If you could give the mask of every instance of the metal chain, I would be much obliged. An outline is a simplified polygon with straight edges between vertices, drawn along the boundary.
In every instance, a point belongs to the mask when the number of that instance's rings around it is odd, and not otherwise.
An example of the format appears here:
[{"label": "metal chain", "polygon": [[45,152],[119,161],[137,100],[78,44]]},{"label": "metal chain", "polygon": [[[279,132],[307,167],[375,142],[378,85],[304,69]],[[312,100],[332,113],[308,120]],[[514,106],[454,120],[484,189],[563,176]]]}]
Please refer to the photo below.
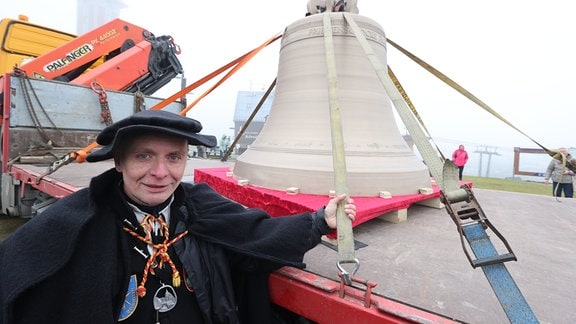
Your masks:
[{"label": "metal chain", "polygon": [[99,96],[99,100],[101,109],[101,122],[102,122],[107,126],[111,125],[113,122],[107,99],[107,95],[105,89],[96,81],[92,81],[91,86],[92,90]]}]

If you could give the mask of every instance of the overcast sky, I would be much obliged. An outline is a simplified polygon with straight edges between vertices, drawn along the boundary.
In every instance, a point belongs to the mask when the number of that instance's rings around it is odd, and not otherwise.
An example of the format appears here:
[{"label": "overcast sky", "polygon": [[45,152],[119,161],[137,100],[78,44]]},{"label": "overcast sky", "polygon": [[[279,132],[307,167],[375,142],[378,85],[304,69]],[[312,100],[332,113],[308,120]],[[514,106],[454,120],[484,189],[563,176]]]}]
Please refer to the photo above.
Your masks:
[{"label": "overcast sky", "polygon": [[[532,0],[435,1],[425,0],[358,0],[359,13],[379,22],[387,36],[460,84],[542,145],[554,149],[560,146],[575,147],[576,143],[572,130],[575,124],[576,50],[573,43],[576,20],[569,0],[536,1]],[[127,7],[121,11],[120,18],[145,28],[157,35],[171,35],[182,50],[181,58],[187,80],[191,83],[259,45],[297,20],[303,18],[306,10],[306,1],[199,1],[182,6],[181,1],[171,0],[156,1],[138,0],[125,0]],[[438,140],[508,147],[538,147],[527,138],[487,113],[422,69],[392,47],[388,45],[388,63],[395,72],[423,118],[433,137]],[[232,78],[199,103],[188,115],[203,122],[205,131],[219,137],[223,132],[232,135],[233,114],[237,90],[265,90],[277,74],[279,40],[257,56]],[[2,16],[16,18],[18,14],[26,14],[32,22],[75,33],[76,1],[15,0],[2,4]],[[188,98],[189,102],[202,92],[201,88]],[[173,93],[176,89],[166,92],[166,96]]]}]

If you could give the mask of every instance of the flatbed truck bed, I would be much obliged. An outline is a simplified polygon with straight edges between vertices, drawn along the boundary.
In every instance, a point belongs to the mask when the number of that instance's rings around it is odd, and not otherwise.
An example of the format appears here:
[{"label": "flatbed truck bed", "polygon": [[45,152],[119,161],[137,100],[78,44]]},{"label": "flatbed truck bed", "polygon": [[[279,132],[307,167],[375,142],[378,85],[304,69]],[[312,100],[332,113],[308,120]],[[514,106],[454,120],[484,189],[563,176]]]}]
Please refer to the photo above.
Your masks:
[{"label": "flatbed truck bed", "polygon": [[[473,269],[463,253],[455,226],[445,210],[418,205],[412,205],[406,222],[397,224],[380,219],[371,220],[354,228],[354,237],[361,247],[356,250],[356,257],[361,261],[357,276],[377,284],[372,293],[468,323],[506,323],[508,320],[481,269]],[[478,189],[473,189],[487,214],[514,247],[518,260],[506,264],[541,323],[576,323],[576,314],[573,310],[573,303],[576,298],[576,256],[573,252],[573,243],[576,236],[576,199],[566,199],[557,202],[554,197]],[[91,177],[112,167],[112,161],[94,163],[71,164],[63,167],[44,179],[51,182],[65,184],[64,188],[79,188],[87,185]],[[330,244],[320,244],[306,254],[304,261],[307,265],[306,272],[338,282],[337,253]],[[184,181],[193,181],[193,169],[200,168],[233,167],[234,163],[205,159],[191,158],[188,162]],[[40,174],[46,170],[36,166],[15,164],[14,166],[32,174]]]}]

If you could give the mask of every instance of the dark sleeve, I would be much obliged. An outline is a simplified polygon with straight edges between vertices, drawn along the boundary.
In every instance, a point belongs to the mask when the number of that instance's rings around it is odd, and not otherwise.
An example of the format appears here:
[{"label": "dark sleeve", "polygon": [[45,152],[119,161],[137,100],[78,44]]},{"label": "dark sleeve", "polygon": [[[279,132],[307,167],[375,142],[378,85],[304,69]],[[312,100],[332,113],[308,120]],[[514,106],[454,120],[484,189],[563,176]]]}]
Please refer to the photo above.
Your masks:
[{"label": "dark sleeve", "polygon": [[[117,233],[121,229],[113,222],[109,222],[102,215],[95,221],[87,203],[88,190],[81,190],[62,199],[20,227],[0,245],[0,323],[109,323],[115,314],[110,297],[118,286],[115,262],[118,258]],[[81,311],[89,300],[91,312]]]},{"label": "dark sleeve", "polygon": [[324,211],[325,207],[321,207],[317,212],[313,213],[313,221],[315,230],[321,235],[325,235],[329,233],[333,230],[328,225],[325,219],[325,216]]},{"label": "dark sleeve", "polygon": [[188,208],[190,220],[189,231],[208,241],[214,242],[225,246],[229,249],[247,255],[266,259],[286,265],[291,265],[300,267],[304,266],[302,262],[304,254],[319,243],[322,235],[331,232],[324,220],[323,208],[316,212],[309,212],[293,215],[272,217],[262,210],[254,208],[247,208],[222,196],[206,184],[196,184],[186,192],[191,202]]}]

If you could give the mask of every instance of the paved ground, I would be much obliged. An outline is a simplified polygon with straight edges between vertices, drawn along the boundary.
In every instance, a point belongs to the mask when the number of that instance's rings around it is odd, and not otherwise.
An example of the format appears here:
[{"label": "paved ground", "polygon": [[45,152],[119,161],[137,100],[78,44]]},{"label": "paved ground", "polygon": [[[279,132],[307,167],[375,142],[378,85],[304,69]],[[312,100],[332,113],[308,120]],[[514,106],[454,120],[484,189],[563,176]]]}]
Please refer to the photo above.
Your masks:
[{"label": "paved ground", "polygon": [[[445,210],[415,205],[408,210],[408,219],[406,223],[395,224],[378,219],[373,220],[354,228],[355,239],[367,245],[355,252],[361,263],[357,276],[378,283],[374,292],[469,323],[505,323],[509,322],[481,269],[473,269],[464,255],[456,228]],[[541,323],[576,323],[576,255],[575,251],[576,235],[576,199],[559,202],[551,197],[475,189],[475,194],[486,215],[511,244],[519,261],[506,263],[507,268]],[[305,261],[308,265],[308,270],[336,279],[337,275],[336,262],[338,253],[325,246],[320,245],[307,254]],[[25,220],[19,219],[10,219],[0,216],[0,240]],[[205,160],[193,159],[186,180],[192,181],[191,172],[194,167],[220,167],[232,164]]]},{"label": "paved ground", "polygon": [[8,217],[6,215],[0,214],[0,241],[1,241],[10,234],[17,228],[28,220],[28,219],[24,218]]},{"label": "paved ground", "polygon": [[[409,208],[407,223],[393,224],[376,218],[354,229],[355,239],[368,245],[356,251],[356,257],[361,261],[357,276],[377,283],[376,292],[392,298],[470,323],[505,323],[509,322],[481,269],[473,269],[464,254],[455,225],[444,209],[436,209],[416,205]],[[510,243],[519,261],[505,263],[507,268],[529,304],[541,323],[576,323],[576,255],[575,251],[576,235],[576,199],[559,202],[551,197],[475,189],[475,194],[482,208],[489,219]],[[336,279],[336,267],[337,253],[322,244],[308,253],[305,260],[308,264],[308,270]]]}]

